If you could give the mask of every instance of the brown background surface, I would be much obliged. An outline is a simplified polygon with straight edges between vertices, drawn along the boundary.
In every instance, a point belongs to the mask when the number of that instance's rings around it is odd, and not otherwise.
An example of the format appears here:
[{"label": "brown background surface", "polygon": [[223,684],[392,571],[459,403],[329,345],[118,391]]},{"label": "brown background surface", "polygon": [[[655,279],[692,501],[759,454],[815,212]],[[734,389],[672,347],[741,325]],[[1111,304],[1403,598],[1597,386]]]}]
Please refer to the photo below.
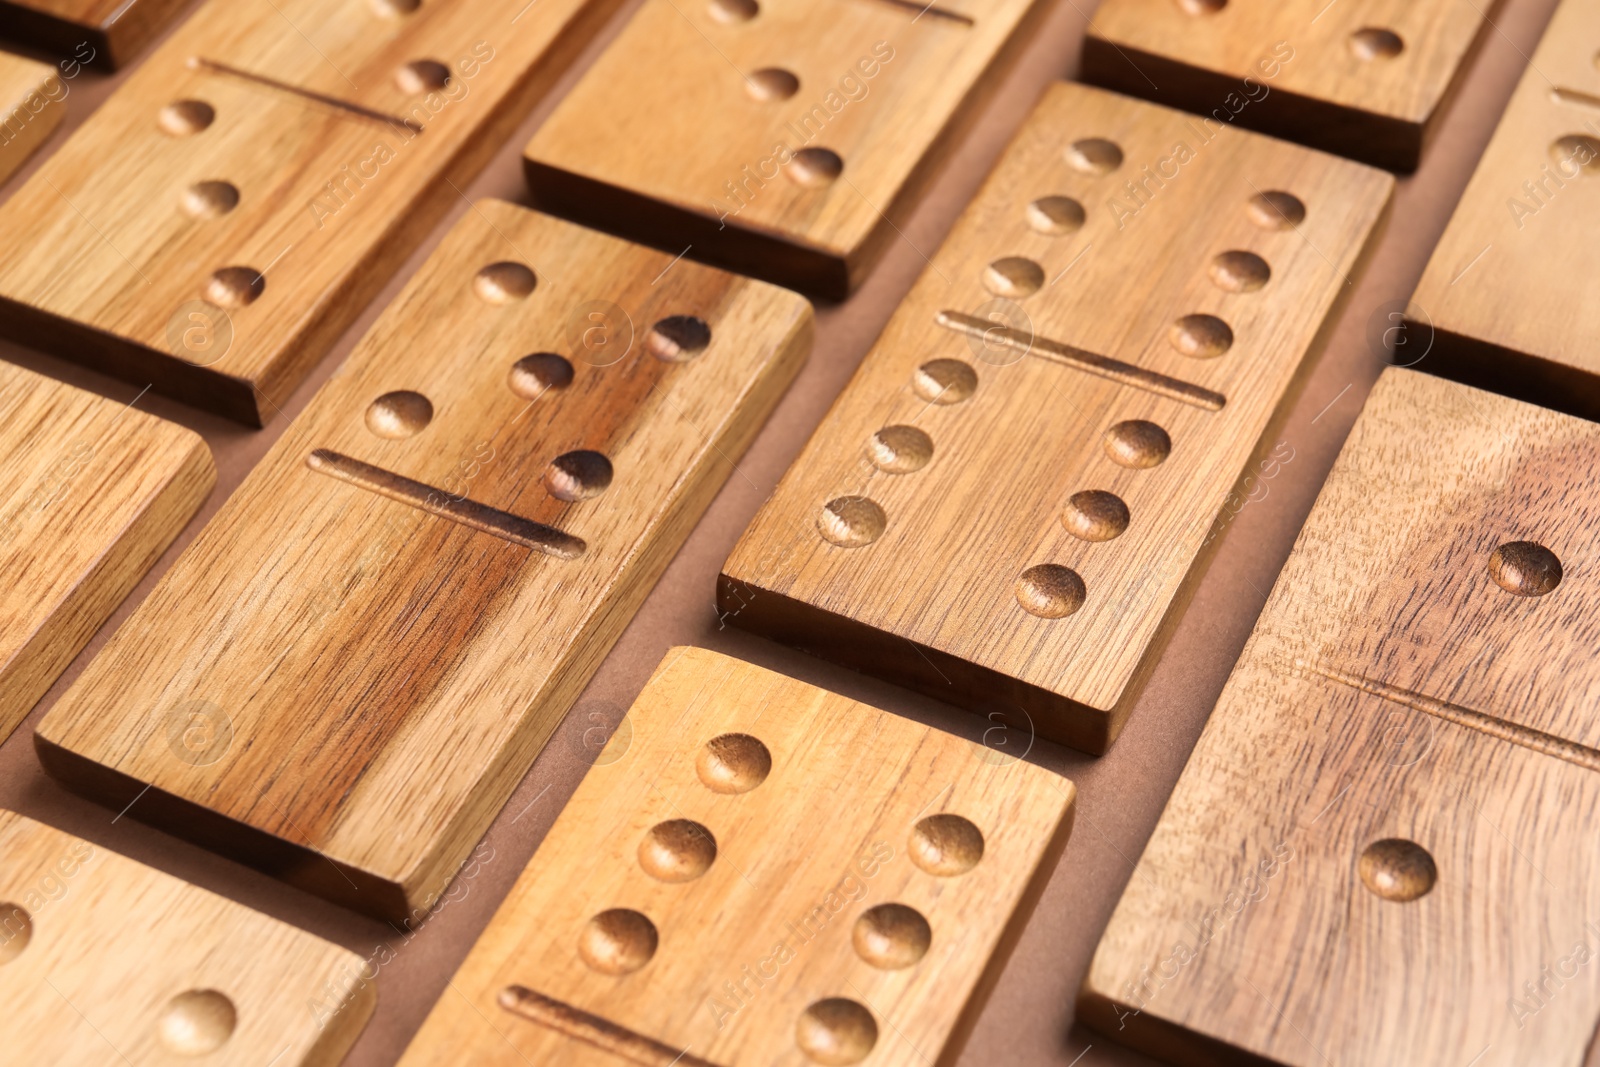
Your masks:
[{"label": "brown background surface", "polygon": [[[1090,9],[1089,0],[1061,0],[908,225],[863,289],[845,304],[819,307],[816,343],[809,364],[488,834],[494,857],[410,938],[203,851],[65,792],[42,774],[32,751],[32,727],[286,427],[286,419],[254,432],[148,394],[139,407],[202,432],[218,461],[219,483],[201,513],[0,751],[0,804],[197,883],[368,956],[385,943],[394,954],[378,975],[378,1010],[348,1060],[349,1067],[380,1067],[396,1060],[581,778],[586,762],[583,733],[601,719],[615,722],[670,646],[688,643],[718,649],[976,740],[983,720],[738,631],[720,628],[713,602],[714,577],[735,540],[819,420],[1046,83],[1073,74]],[[1556,0],[1505,0],[1418,174],[1400,182],[1390,226],[1281,435],[1296,453],[1259,499],[1238,513],[1121,738],[1108,756],[1097,759],[1039,741],[1027,758],[1073,779],[1079,791],[1075,834],[960,1063],[1100,1066],[1152,1062],[1074,1024],[1073,999],[1096,942],[1330,465],[1385,359],[1369,338],[1389,303],[1408,298],[1553,8]],[[526,200],[519,152],[548,109],[633,9],[631,2],[539,110],[528,118],[466,195]],[[337,366],[468,203],[462,201],[283,408],[293,418]],[[125,402],[140,390],[0,340],[1,357]],[[72,82],[67,120],[40,155],[47,155],[106,96],[118,80],[87,73]],[[3,197],[32,171],[28,167],[0,192]]]}]

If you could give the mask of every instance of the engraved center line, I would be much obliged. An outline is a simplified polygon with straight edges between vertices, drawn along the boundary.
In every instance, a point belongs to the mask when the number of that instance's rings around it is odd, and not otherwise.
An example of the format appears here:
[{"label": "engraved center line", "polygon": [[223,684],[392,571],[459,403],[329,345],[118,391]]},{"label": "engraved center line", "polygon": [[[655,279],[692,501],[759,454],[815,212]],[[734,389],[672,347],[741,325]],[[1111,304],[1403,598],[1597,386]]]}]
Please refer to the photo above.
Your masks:
[{"label": "engraved center line", "polygon": [[1530,750],[1565,761],[1589,770],[1600,771],[1600,751],[1533,728],[1514,723],[1492,715],[1359,675],[1300,661],[1297,665],[1338,683]]},{"label": "engraved center line", "polygon": [[390,125],[398,125],[414,133],[423,133],[423,126],[409,119],[388,114],[321,93],[201,57],[193,57],[187,62],[191,68],[229,76],[307,99],[370,120]]},{"label": "engraved center line", "polygon": [[1600,109],[1600,96],[1579,90],[1558,87],[1551,91],[1551,99],[1558,104],[1585,107],[1593,109]]},{"label": "engraved center line", "polygon": [[975,24],[974,19],[966,15],[936,6],[932,3],[921,3],[916,0],[874,0],[877,2],[915,13],[914,22],[924,14],[956,23],[969,28]]},{"label": "engraved center line", "polygon": [[717,1067],[712,1063],[569,1004],[518,985],[510,985],[501,990],[497,998],[498,1005],[506,1011],[643,1067]]},{"label": "engraved center line", "polygon": [[1224,395],[1189,382],[1013,328],[954,311],[945,310],[938,313],[934,320],[942,327],[974,338],[986,344],[996,344],[1016,349],[1024,353],[1067,365],[1091,374],[1213,412],[1222,410],[1227,401]]},{"label": "engraved center line", "polygon": [[306,458],[309,469],[468,527],[564,560],[579,559],[587,550],[586,541],[550,526],[527,519],[466,498],[458,498],[442,490],[327,449],[316,449]]}]

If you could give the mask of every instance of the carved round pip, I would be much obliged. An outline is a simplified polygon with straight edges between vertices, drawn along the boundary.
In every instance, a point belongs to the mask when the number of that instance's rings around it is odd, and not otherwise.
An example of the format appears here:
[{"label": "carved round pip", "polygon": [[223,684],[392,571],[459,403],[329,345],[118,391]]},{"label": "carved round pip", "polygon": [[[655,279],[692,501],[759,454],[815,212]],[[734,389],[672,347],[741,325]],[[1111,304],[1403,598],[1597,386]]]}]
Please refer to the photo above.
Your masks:
[{"label": "carved round pip", "polygon": [[823,506],[818,518],[818,529],[822,537],[833,545],[844,548],[857,548],[870,545],[886,531],[887,517],[882,507],[870,498],[852,495],[835,498]]},{"label": "carved round pip", "polygon": [[1306,218],[1306,207],[1300,199],[1288,192],[1274,190],[1256,193],[1246,203],[1246,213],[1251,222],[1262,229],[1271,230],[1287,230],[1299,226]]},{"label": "carved round pip", "polygon": [[1062,522],[1068,532],[1082,540],[1095,542],[1110,541],[1125,532],[1130,522],[1129,508],[1122,499],[1107,490],[1085,490],[1072,494],[1062,514]]},{"label": "carved round pip", "polygon": [[667,362],[686,362],[694,358],[706,349],[711,341],[711,331],[708,325],[698,317],[685,315],[674,315],[662,319],[655,323],[646,337],[646,348],[657,358]]},{"label": "carved round pip", "polygon": [[184,190],[180,202],[183,211],[193,219],[207,219],[219,217],[230,212],[238,205],[240,198],[239,190],[229,182],[217,180],[205,180],[193,184]]},{"label": "carved round pip", "polygon": [[1045,562],[1025,569],[1015,582],[1014,593],[1019,604],[1025,611],[1040,618],[1057,619],[1069,616],[1081,608],[1086,598],[1086,587],[1081,577],[1069,567]]},{"label": "carved round pip", "polygon": [[983,271],[983,284],[987,290],[997,296],[1015,300],[1024,298],[1037,292],[1044,286],[1045,278],[1042,267],[1033,260],[1018,256],[1010,256],[993,261]]},{"label": "carved round pip", "polygon": [[1255,253],[1242,250],[1231,250],[1220,253],[1214,257],[1208,268],[1208,274],[1215,285],[1226,291],[1240,293],[1254,292],[1264,287],[1271,278],[1270,267],[1265,259]]},{"label": "carved round pip", "polygon": [[984,850],[984,838],[978,827],[965,817],[952,813],[940,813],[920,819],[912,830],[908,843],[908,854],[914,864],[926,873],[939,877],[955,877],[966,873],[975,867],[982,858]]},{"label": "carved round pip", "polygon": [[1081,203],[1073,198],[1064,196],[1046,196],[1030,202],[1025,212],[1028,225],[1036,232],[1050,236],[1061,236],[1075,232],[1083,226],[1086,220],[1086,213]]},{"label": "carved round pip", "polygon": [[1427,894],[1436,884],[1438,873],[1433,857],[1421,846],[1406,839],[1384,839],[1372,843],[1363,851],[1358,864],[1359,876],[1368,890],[1384,900],[1403,903],[1413,901]]},{"label": "carved round pip", "polygon": [[410,95],[419,95],[430,92],[436,92],[446,88],[450,80],[450,70],[447,65],[436,60],[424,59],[409,62],[398,68],[395,74],[395,81],[400,90]]},{"label": "carved round pip", "polygon": [[1489,575],[1502,589],[1519,597],[1541,597],[1553,591],[1563,579],[1563,568],[1557,556],[1544,546],[1532,541],[1515,541],[1502,544],[1491,553],[1487,568]]},{"label": "carved round pip", "polygon": [[528,401],[539,399],[546,391],[563,389],[570,385],[574,377],[574,370],[570,361],[555,353],[536,353],[520,359],[513,365],[508,375],[508,386],[515,395]]},{"label": "carved round pip", "polygon": [[1188,14],[1198,16],[1216,14],[1225,8],[1228,0],[1177,0],[1178,6]]},{"label": "carved round pip", "polygon": [[556,457],[546,470],[544,480],[547,491],[553,496],[564,501],[575,502],[594,498],[604,492],[613,483],[614,469],[608,458],[599,452],[588,450],[573,450]]},{"label": "carved round pip", "polygon": [[1169,342],[1181,353],[1192,358],[1201,359],[1217,358],[1229,350],[1234,339],[1231,329],[1223,320],[1214,315],[1197,313],[1184,316],[1177,320],[1169,330]]},{"label": "carved round pip", "polygon": [[473,285],[476,295],[487,303],[499,305],[526,298],[535,290],[537,278],[533,270],[521,263],[510,261],[501,261],[483,267],[475,274]]},{"label": "carved round pip", "polygon": [[791,72],[781,68],[766,68],[752,72],[745,79],[746,93],[751,99],[764,102],[782,101],[791,98],[798,92],[800,85],[798,77]]},{"label": "carved round pip", "polygon": [[158,126],[167,134],[174,137],[190,136],[206,129],[214,122],[216,115],[215,109],[208,102],[192,99],[185,99],[166,104],[158,114]]},{"label": "carved round pip", "polygon": [[208,280],[203,294],[206,300],[217,306],[230,309],[242,308],[254,303],[264,292],[267,283],[263,274],[253,268],[245,266],[229,266],[214,271]]},{"label": "carved round pip", "polygon": [[429,424],[434,414],[433,406],[426,396],[414,391],[401,390],[383,394],[369,405],[365,418],[367,429],[377,436],[388,439],[401,439],[415,435]]},{"label": "carved round pip", "polygon": [[657,880],[670,883],[684,883],[698,878],[708,871],[718,854],[715,838],[705,826],[690,819],[673,819],[656,824],[647,832],[638,849],[638,859],[645,872]]},{"label": "carved round pip", "polygon": [[421,7],[421,0],[369,0],[369,5],[375,14],[385,17],[398,17],[414,13]]},{"label": "carved round pip", "polygon": [[1113,425],[1104,436],[1103,444],[1108,457],[1120,466],[1130,469],[1148,469],[1159,465],[1170,455],[1172,444],[1169,434],[1159,425],[1145,420],[1126,420]]},{"label": "carved round pip", "polygon": [[825,188],[838,179],[844,167],[842,158],[830,149],[815,147],[807,147],[795,152],[785,169],[786,174],[797,184],[809,188]]},{"label": "carved round pip", "polygon": [[1377,27],[1365,27],[1353,32],[1348,40],[1351,51],[1359,58],[1365,61],[1391,59],[1400,55],[1404,48],[1404,43],[1401,37],[1390,29]]},{"label": "carved round pip", "polygon": [[845,1067],[860,1062],[872,1051],[878,1036],[877,1024],[870,1011],[862,1005],[847,998],[834,997],[816,1001],[805,1009],[796,1023],[796,1044],[808,1059],[825,1067]]},{"label": "carved round pip", "polygon": [[1600,175],[1600,139],[1586,134],[1568,134],[1556,139],[1550,146],[1550,156],[1558,165],[1563,177]]},{"label": "carved round pip", "polygon": [[1065,157],[1069,165],[1081,172],[1094,175],[1104,175],[1116,170],[1123,162],[1123,152],[1115,142],[1102,138],[1088,138],[1073,142],[1066,151]]},{"label": "carved round pip", "polygon": [[913,375],[913,390],[920,398],[931,403],[946,405],[956,404],[968,399],[975,393],[978,383],[977,374],[970,365],[960,360],[943,358],[928,361],[917,368]]},{"label": "carved round pip", "polygon": [[932,930],[925,917],[915,909],[899,903],[886,903],[872,907],[859,916],[852,929],[852,943],[859,957],[873,967],[883,970],[900,970],[915,965],[923,958],[931,944]]},{"label": "carved round pip", "polygon": [[9,902],[0,902],[0,966],[10,963],[23,953],[31,941],[33,926],[30,913],[20,906]]},{"label": "carved round pip", "polygon": [[764,782],[772,769],[772,758],[769,750],[759,739],[744,733],[729,733],[713,738],[703,746],[697,757],[696,766],[697,775],[706,787],[716,793],[727,795],[743,794],[756,788]]},{"label": "carved round pip", "polygon": [[750,21],[760,12],[757,0],[710,0],[709,10],[713,18],[723,23],[734,24]]},{"label": "carved round pip", "polygon": [[915,427],[904,425],[891,425],[878,430],[869,440],[868,453],[872,462],[878,469],[891,474],[911,473],[923,469],[932,459],[934,448],[931,437],[925,432]]},{"label": "carved round pip", "polygon": [[159,1018],[157,1028],[160,1042],[167,1051],[182,1056],[204,1056],[221,1048],[231,1037],[237,1026],[237,1012],[233,1003],[226,995],[215,990],[191,990],[174,996],[167,1002]]},{"label": "carved round pip", "polygon": [[627,908],[615,908],[598,913],[587,922],[579,937],[578,950],[581,958],[592,969],[605,975],[620,976],[637,971],[651,960],[660,942],[656,926],[642,913]]}]

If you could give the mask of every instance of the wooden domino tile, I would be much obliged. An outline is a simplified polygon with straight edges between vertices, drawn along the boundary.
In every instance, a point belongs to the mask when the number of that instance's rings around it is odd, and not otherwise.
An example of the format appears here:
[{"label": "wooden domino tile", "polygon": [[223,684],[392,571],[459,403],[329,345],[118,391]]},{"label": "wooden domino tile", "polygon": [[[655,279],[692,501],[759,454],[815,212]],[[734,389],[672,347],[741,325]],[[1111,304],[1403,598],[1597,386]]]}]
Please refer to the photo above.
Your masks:
[{"label": "wooden domino tile", "polygon": [[0,35],[33,48],[69,55],[82,51],[81,60],[111,70],[132,61],[185,5],[185,0],[0,0]]},{"label": "wooden domino tile", "polygon": [[1084,81],[1191,111],[1217,125],[1236,124],[1396,171],[1414,172],[1463,76],[1467,62],[1489,32],[1493,4],[1467,0],[1417,0],[1405,4],[1316,0],[1106,0],[1096,11],[1086,35],[1080,75]]},{"label": "wooden domino tile", "polygon": [[718,600],[727,621],[1089,751],[1102,753],[1115,737],[1214,537],[1213,524],[1236,480],[1293,458],[1269,430],[1386,211],[1394,179],[1370,168],[1235,129],[1205,132],[1186,114],[1064,82],[1052,87],[724,566]]},{"label": "wooden domino tile", "polygon": [[216,481],[210,452],[198,434],[145,413],[5,363],[0,364],[0,573],[8,577],[0,602],[0,740],[9,735],[193,516]]},{"label": "wooden domino tile", "polygon": [[31,157],[59,124],[65,113],[66,87],[54,67],[0,51],[0,182],[4,182]]},{"label": "wooden domino tile", "polygon": [[641,602],[805,358],[811,340],[811,307],[797,295],[624,243],[502,202],[477,202],[322,391],[37,729],[44,766],[74,788],[348,906],[392,920],[420,915],[447,884]]},{"label": "wooden domino tile", "polygon": [[528,0],[443,0],[428,3],[306,0],[211,0],[139,68],[0,210],[0,229],[15,252],[0,262],[0,332],[252,425],[269,418],[445,209],[611,9],[614,0],[545,0],[513,24]]},{"label": "wooden domino tile", "polygon": [[1064,848],[1072,823],[1074,787],[1047,770],[761,668],[704,650],[680,647],[670,652],[564,810],[401,1061],[403,1067],[544,1063],[604,1067],[626,1062],[653,1067],[764,1067],[771,1064],[951,1064]]},{"label": "wooden domino tile", "polygon": [[167,1067],[182,1063],[270,1064],[274,1067],[333,1067],[340,1062],[372,1012],[376,998],[367,961],[347,950],[142,864],[14,813],[0,812],[0,988],[12,1020],[5,1062],[66,1067]]},{"label": "wooden domino tile", "polygon": [[578,221],[824,297],[840,299],[859,284],[897,233],[928,183],[1049,6],[1039,0],[914,0],[646,0],[622,32],[557,107],[526,149],[528,177],[538,206]]},{"label": "wooden domino tile", "polygon": [[1593,899],[1600,863],[1591,845],[1600,802],[1596,601],[1600,426],[1408,370],[1388,369],[1378,384],[1334,468],[1107,930],[1082,991],[1079,1019],[1174,1064],[1279,1063],[1299,1067],[1455,1064],[1491,1067],[1587,1063],[1600,1017],[1600,974],[1591,961],[1600,939]]},{"label": "wooden domino tile", "polygon": [[1600,419],[1600,360],[1592,341],[1600,332],[1600,307],[1592,297],[1589,280],[1600,273],[1600,253],[1587,235],[1600,221],[1600,68],[1593,61],[1600,44],[1600,16],[1591,6],[1569,1],[1557,10],[1424,273],[1408,310],[1407,339],[1419,369],[1591,419]]}]

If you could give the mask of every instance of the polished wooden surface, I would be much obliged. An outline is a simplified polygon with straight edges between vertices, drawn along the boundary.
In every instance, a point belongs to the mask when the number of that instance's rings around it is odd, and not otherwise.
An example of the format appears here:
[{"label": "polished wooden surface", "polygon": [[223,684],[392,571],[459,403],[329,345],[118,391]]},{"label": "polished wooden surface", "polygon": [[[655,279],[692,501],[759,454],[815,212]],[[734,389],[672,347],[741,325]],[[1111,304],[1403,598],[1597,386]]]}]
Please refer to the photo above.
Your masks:
[{"label": "polished wooden surface", "polygon": [[5,181],[33,155],[60,123],[63,117],[67,93],[60,76],[53,66],[0,51],[0,182]]},{"label": "polished wooden surface", "polygon": [[0,333],[255,426],[277,416],[287,396],[442,213],[602,20],[610,0],[548,0],[513,26],[526,0],[429,3],[410,14],[385,16],[366,0],[216,0],[198,10],[0,209],[0,225],[17,251],[0,262]]},{"label": "polished wooden surface", "polygon": [[[731,548],[824,415],[1046,85],[1075,70],[1090,7],[1060,3],[1017,63],[870,277],[849,302],[819,309],[814,355],[476,850],[419,931],[402,933],[226,860],[67,791],[40,770],[29,733],[325,383],[450,227],[438,226],[282,407],[286,416],[257,432],[149,392],[134,406],[201,431],[216,457],[220,481],[201,514],[0,751],[0,806],[13,808],[238,900],[354,950],[377,967],[378,1008],[347,1060],[348,1067],[393,1067],[591,764],[599,745],[671,646],[704,645],[961,736],[1027,753],[1028,762],[1065,774],[1078,788],[1074,835],[962,1055],[963,1066],[1145,1067],[1154,1062],[1074,1023],[1075,994],[1095,945],[1350,424],[1385,357],[1373,348],[1368,329],[1407,299],[1554,6],[1552,0],[1508,0],[1416,176],[1399,182],[1389,224],[1332,332],[1328,349],[1288,412],[1281,435],[1297,454],[1250,502],[1226,510],[1228,529],[1113,750],[1100,759],[997,729],[977,716],[721,624],[712,598],[716,577]],[[468,197],[525,197],[522,151],[570,77],[507,139],[479,180],[459,186]],[[0,340],[0,355],[126,403],[147,384],[126,385],[73,363]],[[122,80],[88,75],[74,82],[65,125],[71,131]],[[448,211],[450,224],[472,211],[460,198]],[[576,62],[580,71],[600,51],[596,46]]]},{"label": "polished wooden surface", "polygon": [[[811,307],[797,295],[623,243],[503,202],[482,201],[464,218],[350,359],[38,730],[41,757],[54,774],[136,819],[147,819],[358,910],[398,922],[425,916],[531,763],[805,359],[811,340]],[[705,335],[681,327],[690,316]]]},{"label": "polished wooden surface", "polygon": [[0,598],[0,738],[7,737],[122,600],[134,588],[197,511],[215,481],[215,469],[204,441],[193,431],[6,363],[0,365],[0,535],[0,573],[8,577]]},{"label": "polished wooden surface", "polygon": [[1104,0],[1085,41],[1083,79],[1210,117],[1402,172],[1414,171],[1466,70],[1465,61],[1492,30],[1495,4],[1464,0],[1341,0]]},{"label": "polished wooden surface", "polygon": [[1186,114],[1081,85],[1053,85],[723,568],[719,605],[729,622],[1090,752],[1105,752],[1124,724],[1155,653],[1188,596],[1190,573],[1216,544],[1219,512],[1254,493],[1294,456],[1294,446],[1271,433],[1279,403],[1296,389],[1308,356],[1320,350],[1323,321],[1350,289],[1388,206],[1394,179],[1382,172],[1234,128],[1205,129]]},{"label": "polished wooden surface", "polygon": [[35,49],[73,55],[79,60],[109,71],[136,60],[146,45],[169,23],[188,0],[0,0],[0,37]]},{"label": "polished wooden surface", "polygon": [[1597,862],[1588,844],[1600,808],[1595,603],[1599,426],[1409,370],[1391,369],[1369,397],[1115,913],[1086,979],[1079,1016],[1113,1037],[1180,1064],[1234,1064],[1228,1047],[1288,1065],[1476,1064],[1480,1067],[1585,1063],[1600,1020],[1600,971],[1582,965],[1600,943],[1592,904]]},{"label": "polished wooden surface", "polygon": [[354,953],[109,850],[11,812],[0,811],[0,963],[0,990],[14,1027],[0,1056],[8,1063],[88,1067],[164,1067],[181,1062],[271,1063],[277,1067],[337,1067],[373,1011],[373,987],[359,980],[365,962]]},{"label": "polished wooden surface", "polygon": [[1043,0],[947,1],[927,4],[880,0],[647,0],[623,32],[560,104],[527,147],[528,173],[536,204],[589,224],[835,300],[855,289],[884,251],[1048,6]]},{"label": "polished wooden surface", "polygon": [[712,1063],[728,1067],[810,1062],[915,1065],[953,1062],[1071,832],[1073,785],[1053,772],[744,662],[702,649],[672,648],[603,751],[402,1061],[409,1067],[554,1063],[604,1067],[619,1061]]},{"label": "polished wooden surface", "polygon": [[1595,61],[1600,15],[1592,6],[1569,0],[1557,10],[1434,253],[1407,311],[1407,361],[1422,369],[1592,419],[1600,417],[1600,360],[1592,341],[1600,330],[1600,311],[1588,280],[1600,273],[1600,252],[1588,236],[1600,217],[1600,73]]}]

